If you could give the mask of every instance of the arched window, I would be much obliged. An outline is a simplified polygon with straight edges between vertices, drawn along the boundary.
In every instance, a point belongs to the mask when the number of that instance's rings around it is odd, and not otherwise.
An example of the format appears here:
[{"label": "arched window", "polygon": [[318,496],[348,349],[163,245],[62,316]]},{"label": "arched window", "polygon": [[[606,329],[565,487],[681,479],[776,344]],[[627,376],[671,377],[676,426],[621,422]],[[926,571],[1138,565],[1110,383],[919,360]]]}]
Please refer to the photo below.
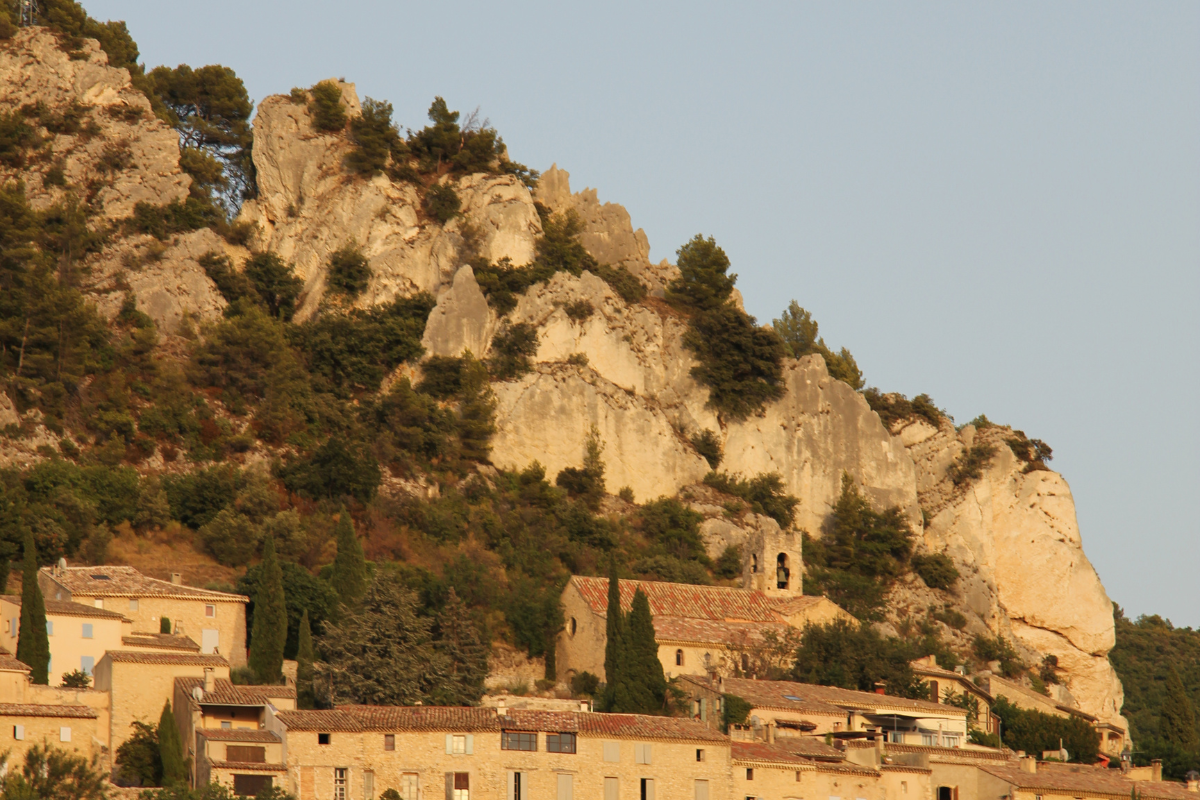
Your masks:
[{"label": "arched window", "polygon": [[577,622],[576,618],[572,617],[569,624],[569,636],[575,636],[577,629]]},{"label": "arched window", "polygon": [[752,573],[758,573],[758,559],[756,554],[752,554]]},{"label": "arched window", "polygon": [[777,582],[777,588],[785,590],[789,588],[790,584],[790,564],[789,559],[786,553],[779,553],[777,557],[777,568],[776,572]]},{"label": "arched window", "polygon": [[749,659],[748,654],[743,653],[741,656],[741,668],[743,673],[749,673]]},{"label": "arched window", "polygon": [[675,655],[675,662],[676,666],[684,666],[684,654],[682,649],[677,649]]}]

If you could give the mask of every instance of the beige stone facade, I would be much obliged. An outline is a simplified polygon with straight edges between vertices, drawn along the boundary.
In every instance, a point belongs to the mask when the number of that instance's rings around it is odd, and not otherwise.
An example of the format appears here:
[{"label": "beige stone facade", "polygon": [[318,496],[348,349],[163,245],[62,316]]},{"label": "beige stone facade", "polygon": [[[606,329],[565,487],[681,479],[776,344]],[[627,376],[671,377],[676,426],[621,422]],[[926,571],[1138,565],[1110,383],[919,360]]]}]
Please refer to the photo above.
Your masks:
[{"label": "beige stone facade", "polygon": [[56,748],[77,751],[89,758],[106,754],[99,727],[97,711],[86,706],[0,703],[0,752],[7,752],[10,764],[20,764],[29,748],[37,744],[45,744]]},{"label": "beige stone facade", "polygon": [[398,708],[342,707],[333,711],[297,711],[277,713],[269,727],[279,731],[286,742],[286,789],[302,800],[365,800],[393,787],[407,800],[724,800],[731,796],[729,740],[690,720],[625,715],[462,708]]},{"label": "beige stone facade", "polygon": [[223,656],[235,667],[246,663],[245,607],[249,599],[244,596],[186,586],[179,582],[149,578],[131,567],[117,566],[87,567],[67,567],[61,565],[42,569],[39,573],[39,584],[47,600],[75,602],[118,613],[131,620],[133,633],[159,633],[162,617],[169,619],[174,633],[188,636],[199,644],[203,654]]},{"label": "beige stone facade", "polygon": [[109,693],[111,697],[111,711],[108,740],[113,753],[132,734],[131,725],[136,720],[156,724],[161,714],[164,704],[174,699],[176,678],[189,677],[203,679],[206,668],[217,678],[229,679],[228,661],[216,655],[147,652],[138,650],[119,650],[107,652],[95,668],[94,685],[96,690]]},{"label": "beige stone facade", "polygon": [[[55,685],[60,683],[63,675],[78,670],[91,674],[96,664],[107,650],[122,648],[122,636],[132,631],[132,621],[118,613],[75,602],[46,600],[47,628],[51,659],[49,671],[50,682]],[[0,597],[0,647],[16,653],[21,607],[21,596],[5,595]]]}]

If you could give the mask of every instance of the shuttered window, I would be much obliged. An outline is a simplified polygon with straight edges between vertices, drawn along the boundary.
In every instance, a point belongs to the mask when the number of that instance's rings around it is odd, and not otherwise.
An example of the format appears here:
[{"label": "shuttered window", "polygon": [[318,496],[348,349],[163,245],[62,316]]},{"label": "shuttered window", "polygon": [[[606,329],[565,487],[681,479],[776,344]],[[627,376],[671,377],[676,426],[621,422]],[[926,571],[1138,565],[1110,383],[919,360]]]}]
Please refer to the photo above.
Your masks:
[{"label": "shuttered window", "polygon": [[557,777],[557,796],[556,800],[573,800],[573,776],[569,774],[559,774]]},{"label": "shuttered window", "polygon": [[694,800],[710,800],[709,787],[709,781],[705,780],[696,780],[694,783]]},{"label": "shuttered window", "polygon": [[635,744],[635,763],[640,764],[651,764],[652,762],[651,744]]},{"label": "shuttered window", "polygon": [[233,786],[234,794],[247,797],[253,797],[267,789],[273,788],[272,776],[258,775],[233,775]]},{"label": "shuttered window", "polygon": [[615,763],[620,761],[620,742],[603,742],[603,760],[606,762],[611,762]]},{"label": "shuttered window", "polygon": [[619,779],[615,777],[605,777],[604,782],[604,800],[619,800]]},{"label": "shuttered window", "polygon": [[232,762],[253,763],[265,763],[265,746],[227,745],[227,760]]}]

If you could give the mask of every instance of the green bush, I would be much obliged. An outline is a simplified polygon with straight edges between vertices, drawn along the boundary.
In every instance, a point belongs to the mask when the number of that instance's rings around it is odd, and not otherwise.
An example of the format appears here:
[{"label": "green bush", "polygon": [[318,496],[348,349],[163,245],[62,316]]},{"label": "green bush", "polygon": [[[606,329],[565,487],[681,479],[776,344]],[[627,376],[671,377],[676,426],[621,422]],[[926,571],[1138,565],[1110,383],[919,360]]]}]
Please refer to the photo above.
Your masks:
[{"label": "green bush", "polygon": [[704,479],[705,484],[719,491],[745,500],[751,507],[754,512],[772,517],[784,528],[789,527],[794,520],[794,511],[799,502],[798,498],[785,493],[782,478],[778,473],[764,473],[747,480],[738,475],[714,472],[708,472]]},{"label": "green bush", "polygon": [[164,476],[162,483],[170,508],[171,517],[192,528],[199,528],[207,524],[236,499],[241,477],[239,471],[231,466],[223,465],[177,475]]},{"label": "green bush", "polygon": [[685,561],[697,561],[707,566],[709,561],[704,543],[699,531],[699,526],[704,517],[673,498],[661,498],[641,506],[638,516],[642,533],[652,545],[651,554],[668,556]]},{"label": "green bush", "polygon": [[722,449],[720,441],[715,433],[707,428],[689,438],[690,442],[699,455],[705,458],[711,469],[715,470],[720,464],[722,457]]},{"label": "green bush", "polygon": [[631,566],[634,573],[648,580],[694,585],[709,585],[713,582],[708,571],[702,563],[696,561],[677,558],[672,556],[658,555],[638,560]]},{"label": "green bush", "polygon": [[980,478],[996,452],[995,446],[985,443],[976,443],[962,453],[958,459],[947,470],[947,474],[955,485],[959,486]]},{"label": "green bush", "polygon": [[394,383],[387,393],[379,398],[364,411],[365,420],[370,428],[376,432],[373,447],[374,452],[380,463],[401,465],[413,458],[424,464],[453,457],[457,451],[455,436],[457,432],[457,419],[451,410],[442,408],[432,396],[412,388],[409,378],[405,377]]},{"label": "green bush", "polygon": [[208,277],[213,281],[221,295],[230,305],[244,299],[257,297],[255,290],[245,275],[233,268],[230,258],[226,255],[211,251],[202,255],[198,261]]},{"label": "green bush", "polygon": [[538,338],[537,329],[529,323],[522,322],[507,326],[494,336],[491,347],[491,354],[488,359],[488,369],[494,379],[506,381],[516,379],[532,370],[532,359],[538,352]]},{"label": "green bush", "polygon": [[354,298],[358,297],[368,286],[372,273],[368,261],[359,248],[352,244],[348,244],[333,253],[330,258],[328,272],[328,284],[333,290]]},{"label": "green bush", "polygon": [[1072,763],[1093,764],[1099,756],[1100,734],[1087,721],[1075,716],[1061,717],[1037,711],[1020,709],[1003,696],[998,696],[991,710],[1001,721],[1001,731],[1004,744],[1012,750],[1023,750],[1030,753],[1038,753],[1065,748],[1068,752]]},{"label": "green bush", "polygon": [[1027,464],[1023,471],[1027,473],[1036,470],[1050,470],[1046,463],[1052,459],[1052,448],[1042,440],[1028,438],[1023,431],[1013,431],[1013,435],[1005,440],[1016,457]]},{"label": "green bush", "polygon": [[825,626],[811,625],[804,629],[794,665],[792,679],[801,682],[864,691],[874,691],[878,682],[884,683],[886,694],[913,699],[928,699],[929,688],[913,672],[910,662],[920,656],[920,651],[904,640],[883,636],[872,627],[842,620],[837,620]]},{"label": "green bush", "polygon": [[950,590],[959,578],[959,574],[951,559],[943,553],[921,553],[912,557],[911,564],[913,569],[929,588]]},{"label": "green bush", "polygon": [[174,234],[183,233],[207,227],[217,226],[224,221],[219,210],[214,206],[190,196],[182,200],[176,200],[161,206],[142,201],[135,204],[133,212],[127,223],[127,228],[133,232],[148,234],[164,241]]},{"label": "green bush", "polygon": [[569,686],[574,696],[590,696],[594,697],[598,691],[600,686],[600,679],[595,675],[585,670],[571,677]]},{"label": "green bush", "polygon": [[967,618],[960,612],[948,606],[946,606],[941,609],[937,610],[932,613],[932,617],[937,620],[956,630],[962,630],[967,626],[968,622]]},{"label": "green bush", "polygon": [[461,200],[453,187],[448,184],[435,184],[426,191],[424,202],[425,211],[431,217],[444,224],[459,214],[461,207]]},{"label": "green bush", "polygon": [[627,303],[634,303],[639,302],[645,298],[648,292],[646,286],[627,269],[623,266],[614,267],[604,264],[599,264],[594,268],[588,268],[602,279]]},{"label": "green bush", "polygon": [[710,405],[734,419],[743,419],[756,412],[766,404],[783,396],[785,390],[782,378],[783,345],[772,330],[758,327],[753,318],[730,304],[694,315],[683,340],[700,363],[692,368],[691,374],[710,391]]},{"label": "green bush", "polygon": [[734,579],[741,576],[743,569],[743,555],[740,546],[728,545],[714,564],[714,573],[717,577],[725,579]]},{"label": "green bush", "polygon": [[193,382],[200,386],[218,387],[242,397],[266,397],[272,369],[288,363],[295,364],[296,360],[289,349],[283,325],[256,307],[241,305],[233,309],[237,313],[224,319],[211,330],[205,341],[192,350],[189,376]]},{"label": "green bush", "polygon": [[422,378],[417,387],[418,391],[443,400],[458,396],[462,391],[466,362],[464,358],[434,355],[421,364]]},{"label": "green bush", "polygon": [[295,311],[296,303],[304,287],[303,280],[294,275],[292,265],[284,262],[275,254],[267,252],[253,254],[244,264],[243,273],[271,316],[286,321],[290,321]]},{"label": "green bush", "polygon": [[245,516],[227,507],[219,512],[208,522],[199,528],[198,537],[205,549],[222,565],[234,567],[245,567],[258,550],[261,534],[261,529]]},{"label": "green bush", "polygon": [[731,296],[738,275],[727,275],[730,264],[728,257],[712,237],[705,238],[698,234],[677,251],[678,267],[681,275],[668,286],[666,297],[672,303],[697,312],[710,312],[724,307]]},{"label": "green bush", "polygon": [[280,470],[280,476],[288,490],[313,500],[334,499],[350,496],[362,503],[367,503],[374,497],[382,478],[377,462],[370,450],[356,443],[349,442],[338,436],[332,436],[309,456],[293,460]]},{"label": "green bush", "polygon": [[1000,662],[1000,670],[1004,677],[1017,678],[1024,674],[1027,668],[1019,654],[1009,641],[1001,635],[991,637],[976,635],[973,641],[973,652],[980,661],[985,662],[996,661]]},{"label": "green bush", "polygon": [[311,99],[308,106],[313,126],[316,130],[324,132],[335,132],[343,130],[347,121],[347,116],[345,110],[340,101],[342,94],[340,87],[332,81],[324,81],[310,88]]},{"label": "green bush", "polygon": [[863,395],[871,409],[878,413],[885,427],[890,429],[893,423],[915,417],[923,418],[936,428],[940,425],[943,415],[927,394],[920,394],[910,401],[901,394],[897,393],[882,394],[878,388],[872,387],[864,390]]},{"label": "green bush", "polygon": [[844,347],[837,353],[833,352],[818,335],[819,326],[809,313],[793,299],[780,318],[773,320],[773,328],[783,341],[789,356],[799,358],[813,353],[820,354],[825,362],[830,376],[846,383],[856,390],[862,389],[864,385],[862,374],[850,352]]},{"label": "green bush", "polygon": [[395,154],[398,160],[404,156],[407,150],[392,119],[393,108],[390,103],[366,98],[362,105],[361,114],[350,120],[350,137],[356,148],[345,157],[345,167],[358,174],[368,176],[381,173],[387,165],[389,157]]},{"label": "green bush", "polygon": [[576,322],[581,322],[585,321],[591,317],[595,310],[593,304],[589,301],[585,299],[578,299],[567,303],[564,307],[564,311],[570,319]]}]

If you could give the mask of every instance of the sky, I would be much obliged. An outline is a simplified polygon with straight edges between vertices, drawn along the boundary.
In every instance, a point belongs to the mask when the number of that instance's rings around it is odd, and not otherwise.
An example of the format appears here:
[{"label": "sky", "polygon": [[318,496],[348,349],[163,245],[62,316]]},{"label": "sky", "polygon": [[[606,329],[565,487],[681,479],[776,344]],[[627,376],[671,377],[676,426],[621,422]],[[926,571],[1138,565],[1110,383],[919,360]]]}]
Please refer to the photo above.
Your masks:
[{"label": "sky", "polygon": [[208,0],[203,8],[162,0],[83,0],[94,18],[126,20],[148,66],[219,63],[234,68],[255,100],[334,76],[355,82],[360,96],[391,101],[401,127],[420,128],[435,94],[464,112],[479,107],[505,139],[513,159],[543,171],[554,162],[571,173],[572,188],[597,187],[601,200],[622,203],[649,237],[655,262],[698,233],[713,236],[729,255],[748,311],[767,323],[794,298],[813,314],[828,345],[850,348],[870,385],[912,396],[925,391],[960,424],[982,414],[1049,443],[1074,495],[1084,548],[1112,598],[1131,616],[1158,613],[1180,626],[1200,626],[1200,216],[1200,6],[1194,2],[972,2],[594,3],[354,1],[335,3]]}]

